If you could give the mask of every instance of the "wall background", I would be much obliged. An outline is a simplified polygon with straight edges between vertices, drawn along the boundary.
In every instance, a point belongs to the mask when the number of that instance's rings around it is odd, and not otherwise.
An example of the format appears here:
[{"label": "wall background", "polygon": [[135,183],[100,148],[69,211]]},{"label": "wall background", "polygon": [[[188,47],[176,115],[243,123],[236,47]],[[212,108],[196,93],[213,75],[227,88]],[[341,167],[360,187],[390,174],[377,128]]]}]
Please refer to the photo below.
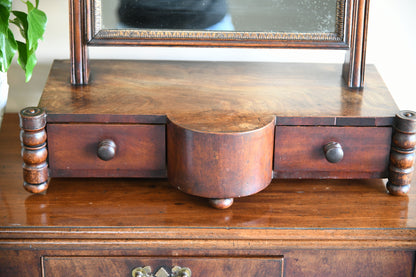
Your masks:
[{"label": "wall background", "polygon": [[[416,0],[399,0],[395,1],[383,0],[371,0],[370,5],[370,17],[367,50],[367,63],[375,64],[400,109],[407,109],[416,110],[416,91],[414,79],[416,79]],[[250,61],[302,62],[342,63],[344,59],[344,51],[300,50],[265,49],[221,49],[144,47],[140,48],[119,48],[97,47],[90,50],[90,58],[135,59],[203,60]],[[9,82],[10,88],[7,112],[16,112],[22,108],[28,106],[37,105],[53,59],[69,59],[69,37],[68,0],[40,0],[40,7],[48,14],[48,25],[46,33],[37,55],[39,63],[30,82],[25,85],[23,73],[15,63],[9,72]],[[15,1],[18,7],[20,1]]]}]

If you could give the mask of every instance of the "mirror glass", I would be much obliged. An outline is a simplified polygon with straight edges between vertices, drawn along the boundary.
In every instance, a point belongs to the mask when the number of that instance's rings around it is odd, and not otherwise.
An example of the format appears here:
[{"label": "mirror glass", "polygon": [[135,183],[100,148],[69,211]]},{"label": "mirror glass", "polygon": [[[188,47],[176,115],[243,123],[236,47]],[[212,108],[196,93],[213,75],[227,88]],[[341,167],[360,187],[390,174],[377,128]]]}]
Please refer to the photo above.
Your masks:
[{"label": "mirror glass", "polygon": [[337,22],[343,21],[339,14],[341,0],[101,0],[99,5],[101,18],[101,29],[124,29],[189,30],[230,31],[243,32],[273,32],[296,33],[335,33],[337,29]]}]

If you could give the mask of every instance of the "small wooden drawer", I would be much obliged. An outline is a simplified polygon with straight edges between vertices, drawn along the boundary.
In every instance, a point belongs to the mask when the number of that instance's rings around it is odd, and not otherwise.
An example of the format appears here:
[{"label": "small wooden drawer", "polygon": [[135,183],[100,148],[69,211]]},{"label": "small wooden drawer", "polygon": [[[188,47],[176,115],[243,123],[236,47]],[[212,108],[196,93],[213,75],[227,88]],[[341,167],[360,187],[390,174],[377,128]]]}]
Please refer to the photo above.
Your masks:
[{"label": "small wooden drawer", "polygon": [[[113,124],[112,124],[48,124],[47,127],[50,173],[51,177],[166,177],[166,160],[165,129],[164,125]],[[97,153],[98,149],[102,149],[107,150],[107,154],[110,146],[110,156],[103,160],[103,156]],[[108,145],[109,141],[113,145]]]},{"label": "small wooden drawer", "polygon": [[[223,276],[257,276],[261,277],[272,276],[278,277],[283,275],[283,256],[275,256],[273,257],[203,257],[140,257],[43,257],[42,261],[43,267],[43,276],[63,277],[80,276],[98,276],[103,277],[107,276],[111,277],[122,276],[154,276],[158,277],[179,276],[200,277]],[[173,274],[179,268],[187,271],[187,275]],[[139,271],[145,271],[149,275],[141,275],[132,273]]]},{"label": "small wooden drawer", "polygon": [[[274,170],[274,178],[281,178],[382,178],[387,177],[392,132],[392,128],[388,127],[346,127],[324,126],[277,126],[275,131]],[[333,163],[327,160],[324,150],[324,146],[332,142],[336,142],[341,148],[343,153],[343,157],[340,161]]]}]

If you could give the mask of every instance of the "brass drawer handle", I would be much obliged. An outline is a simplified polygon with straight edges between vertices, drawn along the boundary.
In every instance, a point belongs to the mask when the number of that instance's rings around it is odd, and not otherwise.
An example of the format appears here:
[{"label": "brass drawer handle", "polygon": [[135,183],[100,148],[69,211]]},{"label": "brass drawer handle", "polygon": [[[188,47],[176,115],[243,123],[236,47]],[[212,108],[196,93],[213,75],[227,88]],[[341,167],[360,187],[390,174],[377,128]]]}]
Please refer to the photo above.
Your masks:
[{"label": "brass drawer handle", "polygon": [[184,267],[175,266],[172,270],[172,277],[191,277],[192,275],[190,268]]},{"label": "brass drawer handle", "polygon": [[344,157],[344,153],[341,145],[337,142],[330,142],[326,144],[323,149],[325,156],[328,162],[332,163],[336,163],[340,162],[343,158]]},{"label": "brass drawer handle", "polygon": [[116,153],[116,145],[114,141],[110,139],[103,139],[98,145],[97,152],[97,156],[102,160],[107,161],[113,159]]},{"label": "brass drawer handle", "polygon": [[147,266],[143,267],[138,267],[133,269],[132,272],[132,277],[191,277],[192,273],[190,269],[186,267],[181,267],[177,266],[173,267],[170,274],[162,267],[154,274],[152,274],[152,270],[150,266]]},{"label": "brass drawer handle", "polygon": [[144,267],[138,267],[133,269],[132,272],[132,277],[153,277],[153,275],[151,273],[151,268],[148,266]]}]

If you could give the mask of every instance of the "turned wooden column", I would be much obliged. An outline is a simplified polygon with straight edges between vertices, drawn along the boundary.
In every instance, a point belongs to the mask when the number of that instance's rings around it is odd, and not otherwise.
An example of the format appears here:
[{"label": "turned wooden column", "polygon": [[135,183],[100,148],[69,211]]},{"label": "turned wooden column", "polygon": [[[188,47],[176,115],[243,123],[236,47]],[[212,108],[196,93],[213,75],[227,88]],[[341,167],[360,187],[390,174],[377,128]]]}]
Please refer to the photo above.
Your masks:
[{"label": "turned wooden column", "polygon": [[48,187],[48,181],[49,177],[47,160],[48,154],[46,144],[47,135],[45,130],[46,122],[46,114],[43,109],[35,107],[30,107],[22,110],[19,115],[20,117],[20,125],[21,129],[20,138],[22,145],[23,170],[24,188],[28,191],[34,193],[39,193],[45,191]]},{"label": "turned wooden column", "polygon": [[412,111],[402,111],[397,114],[393,125],[394,129],[393,132],[389,171],[389,179],[387,185],[388,192],[393,195],[405,195],[409,190],[414,168],[413,167],[415,158],[416,136],[416,113]]}]

